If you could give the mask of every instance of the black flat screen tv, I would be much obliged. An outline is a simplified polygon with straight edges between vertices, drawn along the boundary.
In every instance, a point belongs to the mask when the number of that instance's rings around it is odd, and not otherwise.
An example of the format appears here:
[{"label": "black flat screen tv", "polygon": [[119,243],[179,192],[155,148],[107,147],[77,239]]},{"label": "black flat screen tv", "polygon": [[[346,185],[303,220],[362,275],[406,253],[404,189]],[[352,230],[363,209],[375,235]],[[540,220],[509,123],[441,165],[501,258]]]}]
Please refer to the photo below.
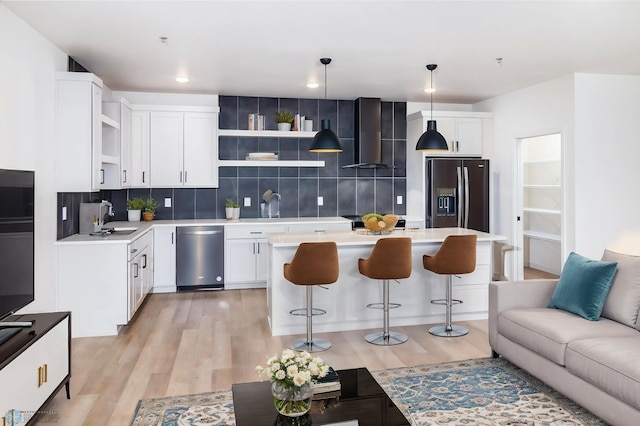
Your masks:
[{"label": "black flat screen tv", "polygon": [[0,169],[0,320],[29,304],[34,300],[34,171],[28,171]]}]

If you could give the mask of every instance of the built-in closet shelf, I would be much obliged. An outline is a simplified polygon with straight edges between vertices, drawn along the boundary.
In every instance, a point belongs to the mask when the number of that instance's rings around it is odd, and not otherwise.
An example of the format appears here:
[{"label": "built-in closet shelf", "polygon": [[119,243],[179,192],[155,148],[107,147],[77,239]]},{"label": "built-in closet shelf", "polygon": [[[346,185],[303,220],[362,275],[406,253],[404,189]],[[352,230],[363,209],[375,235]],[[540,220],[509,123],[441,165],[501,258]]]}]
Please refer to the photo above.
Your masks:
[{"label": "built-in closet shelf", "polygon": [[219,160],[218,165],[220,167],[325,167],[325,161],[310,161],[288,160]]},{"label": "built-in closet shelf", "polygon": [[552,189],[557,188],[557,189],[561,188],[561,185],[555,184],[526,184],[522,186],[525,188],[531,188],[548,189]]},{"label": "built-in closet shelf", "polygon": [[535,213],[546,214],[555,215],[559,215],[561,214],[561,210],[552,209],[532,208],[525,207],[523,210],[524,212]]},{"label": "built-in closet shelf", "polygon": [[527,230],[526,229],[523,233],[524,237],[529,237],[537,239],[551,241],[555,242],[559,242],[562,240],[561,239],[560,235],[553,234],[533,231]]},{"label": "built-in closet shelf", "polygon": [[230,130],[228,129],[224,130],[220,129],[218,133],[220,137],[228,136],[243,137],[267,137],[290,138],[312,138],[316,135],[316,131],[311,132],[297,131],[281,131],[267,130],[261,131],[239,130]]},{"label": "built-in closet shelf", "polygon": [[106,164],[119,164],[120,162],[120,158],[116,156],[108,155],[104,155],[104,153],[101,157],[101,163]]},{"label": "built-in closet shelf", "polygon": [[119,129],[120,127],[119,123],[116,121],[103,114],[102,113],[101,118],[102,124],[108,126],[112,127],[116,129]]}]

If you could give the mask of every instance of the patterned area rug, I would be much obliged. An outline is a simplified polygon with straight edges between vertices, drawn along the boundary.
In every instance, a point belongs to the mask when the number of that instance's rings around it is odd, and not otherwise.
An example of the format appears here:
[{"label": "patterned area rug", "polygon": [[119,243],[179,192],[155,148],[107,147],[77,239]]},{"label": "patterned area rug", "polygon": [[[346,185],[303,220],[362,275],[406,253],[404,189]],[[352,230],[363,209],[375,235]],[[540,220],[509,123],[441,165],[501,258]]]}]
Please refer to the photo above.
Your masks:
[{"label": "patterned area rug", "polygon": [[[592,426],[605,424],[587,411],[504,359],[483,358],[425,366],[377,371],[372,374],[413,425],[507,425],[513,426],[530,425],[585,425]],[[198,426],[202,425],[231,426],[235,424],[231,391],[144,400],[139,402],[131,426]]]}]

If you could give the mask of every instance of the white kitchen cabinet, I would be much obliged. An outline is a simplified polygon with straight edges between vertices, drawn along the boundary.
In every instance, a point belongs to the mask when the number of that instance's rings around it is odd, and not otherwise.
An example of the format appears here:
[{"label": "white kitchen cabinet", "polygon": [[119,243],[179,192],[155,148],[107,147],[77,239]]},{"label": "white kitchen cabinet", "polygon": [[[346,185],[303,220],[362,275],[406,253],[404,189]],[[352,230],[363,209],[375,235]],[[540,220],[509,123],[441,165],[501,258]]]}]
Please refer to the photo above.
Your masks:
[{"label": "white kitchen cabinet", "polygon": [[166,292],[176,292],[176,251],[175,238],[176,226],[163,226],[154,228],[154,266],[153,289],[153,293]]},{"label": "white kitchen cabinet", "polygon": [[286,225],[269,223],[258,225],[254,224],[229,226],[225,228],[225,289],[256,288],[266,287],[267,273],[267,233],[275,233],[286,232]]},{"label": "white kitchen cabinet", "polygon": [[[16,350],[23,350],[18,356],[0,368],[0,382],[11,386],[3,386],[0,395],[0,420],[3,424],[24,424],[30,421],[32,415],[40,410],[48,399],[61,389],[63,385],[68,385],[70,377],[70,352],[69,313],[31,314],[19,320],[35,321],[31,328],[34,332],[35,337],[26,341],[23,345],[16,346]],[[22,421],[13,423],[7,416],[12,410],[22,416]],[[20,334],[30,332],[26,330],[15,336],[8,347],[21,338]]]},{"label": "white kitchen cabinet", "polygon": [[[454,154],[466,156],[482,156],[483,138],[482,119],[465,117],[465,118],[442,117],[437,119],[437,126],[438,130],[443,136],[447,142],[450,152]],[[424,126],[425,130],[427,125],[425,117]]]},{"label": "white kitchen cabinet", "polygon": [[316,223],[309,223],[289,224],[287,227],[287,232],[292,233],[301,233],[312,232],[321,233],[333,231],[351,231],[351,223],[346,221],[345,222],[325,223],[320,222]]},{"label": "white kitchen cabinet", "polygon": [[101,168],[102,177],[101,182],[101,189],[118,189],[131,187],[131,125],[132,113],[130,105],[123,97],[116,101],[104,101],[102,104],[103,115],[110,120],[103,120],[102,135],[102,145]]},{"label": "white kitchen cabinet", "polygon": [[150,187],[150,173],[149,169],[150,157],[150,112],[133,110],[132,114],[131,123],[131,142],[130,157],[131,163],[129,176],[126,177],[131,183],[130,187],[139,188]]},{"label": "white kitchen cabinet", "polygon": [[[433,118],[436,122],[438,132],[443,135],[448,145],[449,151],[442,153],[424,153],[423,156],[436,157],[448,156],[479,157],[483,155],[484,136],[491,133],[485,131],[485,126],[492,126],[492,113],[465,112],[453,111],[433,111]],[[428,111],[420,111],[407,116],[407,152],[415,157],[415,146],[420,136],[427,130],[427,123],[431,118],[432,114]]]},{"label": "white kitchen cabinet", "polygon": [[[101,167],[102,161],[102,81],[94,74],[84,73],[58,72],[56,76],[56,134],[55,165],[56,191],[61,192],[93,192],[101,189],[102,175]],[[104,120],[110,124],[109,119]]]},{"label": "white kitchen cabinet", "polygon": [[153,282],[153,231],[148,231],[141,237],[129,245],[128,249],[129,253],[129,259],[128,264],[129,268],[128,289],[128,321],[131,320],[149,292],[150,286]]},{"label": "white kitchen cabinet", "polygon": [[218,119],[218,112],[206,112],[175,110],[171,111],[150,111],[150,151],[151,187],[218,187],[218,139],[217,135]]},{"label": "white kitchen cabinet", "polygon": [[[139,284],[138,291],[132,290],[130,283],[131,262],[140,253],[145,254],[144,248],[149,247],[147,253],[147,268],[153,269],[153,231],[149,228],[132,242],[112,240],[57,245],[56,310],[72,311],[72,335],[78,337],[117,335],[119,325],[126,325],[146,295],[143,279]],[[137,261],[144,278],[144,261],[141,256]]]}]

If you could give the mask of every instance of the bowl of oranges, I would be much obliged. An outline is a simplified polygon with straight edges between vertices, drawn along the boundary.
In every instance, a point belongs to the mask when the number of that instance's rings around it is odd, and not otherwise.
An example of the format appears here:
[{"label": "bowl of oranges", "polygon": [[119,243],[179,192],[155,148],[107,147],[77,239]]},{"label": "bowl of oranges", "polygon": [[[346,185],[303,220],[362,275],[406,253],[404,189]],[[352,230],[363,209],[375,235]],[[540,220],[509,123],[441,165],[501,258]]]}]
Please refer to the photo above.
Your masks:
[{"label": "bowl of oranges", "polygon": [[376,213],[369,213],[362,216],[362,219],[365,227],[370,233],[375,234],[380,234],[389,233],[393,230],[399,219],[398,215],[389,214],[385,215],[381,215]]}]

